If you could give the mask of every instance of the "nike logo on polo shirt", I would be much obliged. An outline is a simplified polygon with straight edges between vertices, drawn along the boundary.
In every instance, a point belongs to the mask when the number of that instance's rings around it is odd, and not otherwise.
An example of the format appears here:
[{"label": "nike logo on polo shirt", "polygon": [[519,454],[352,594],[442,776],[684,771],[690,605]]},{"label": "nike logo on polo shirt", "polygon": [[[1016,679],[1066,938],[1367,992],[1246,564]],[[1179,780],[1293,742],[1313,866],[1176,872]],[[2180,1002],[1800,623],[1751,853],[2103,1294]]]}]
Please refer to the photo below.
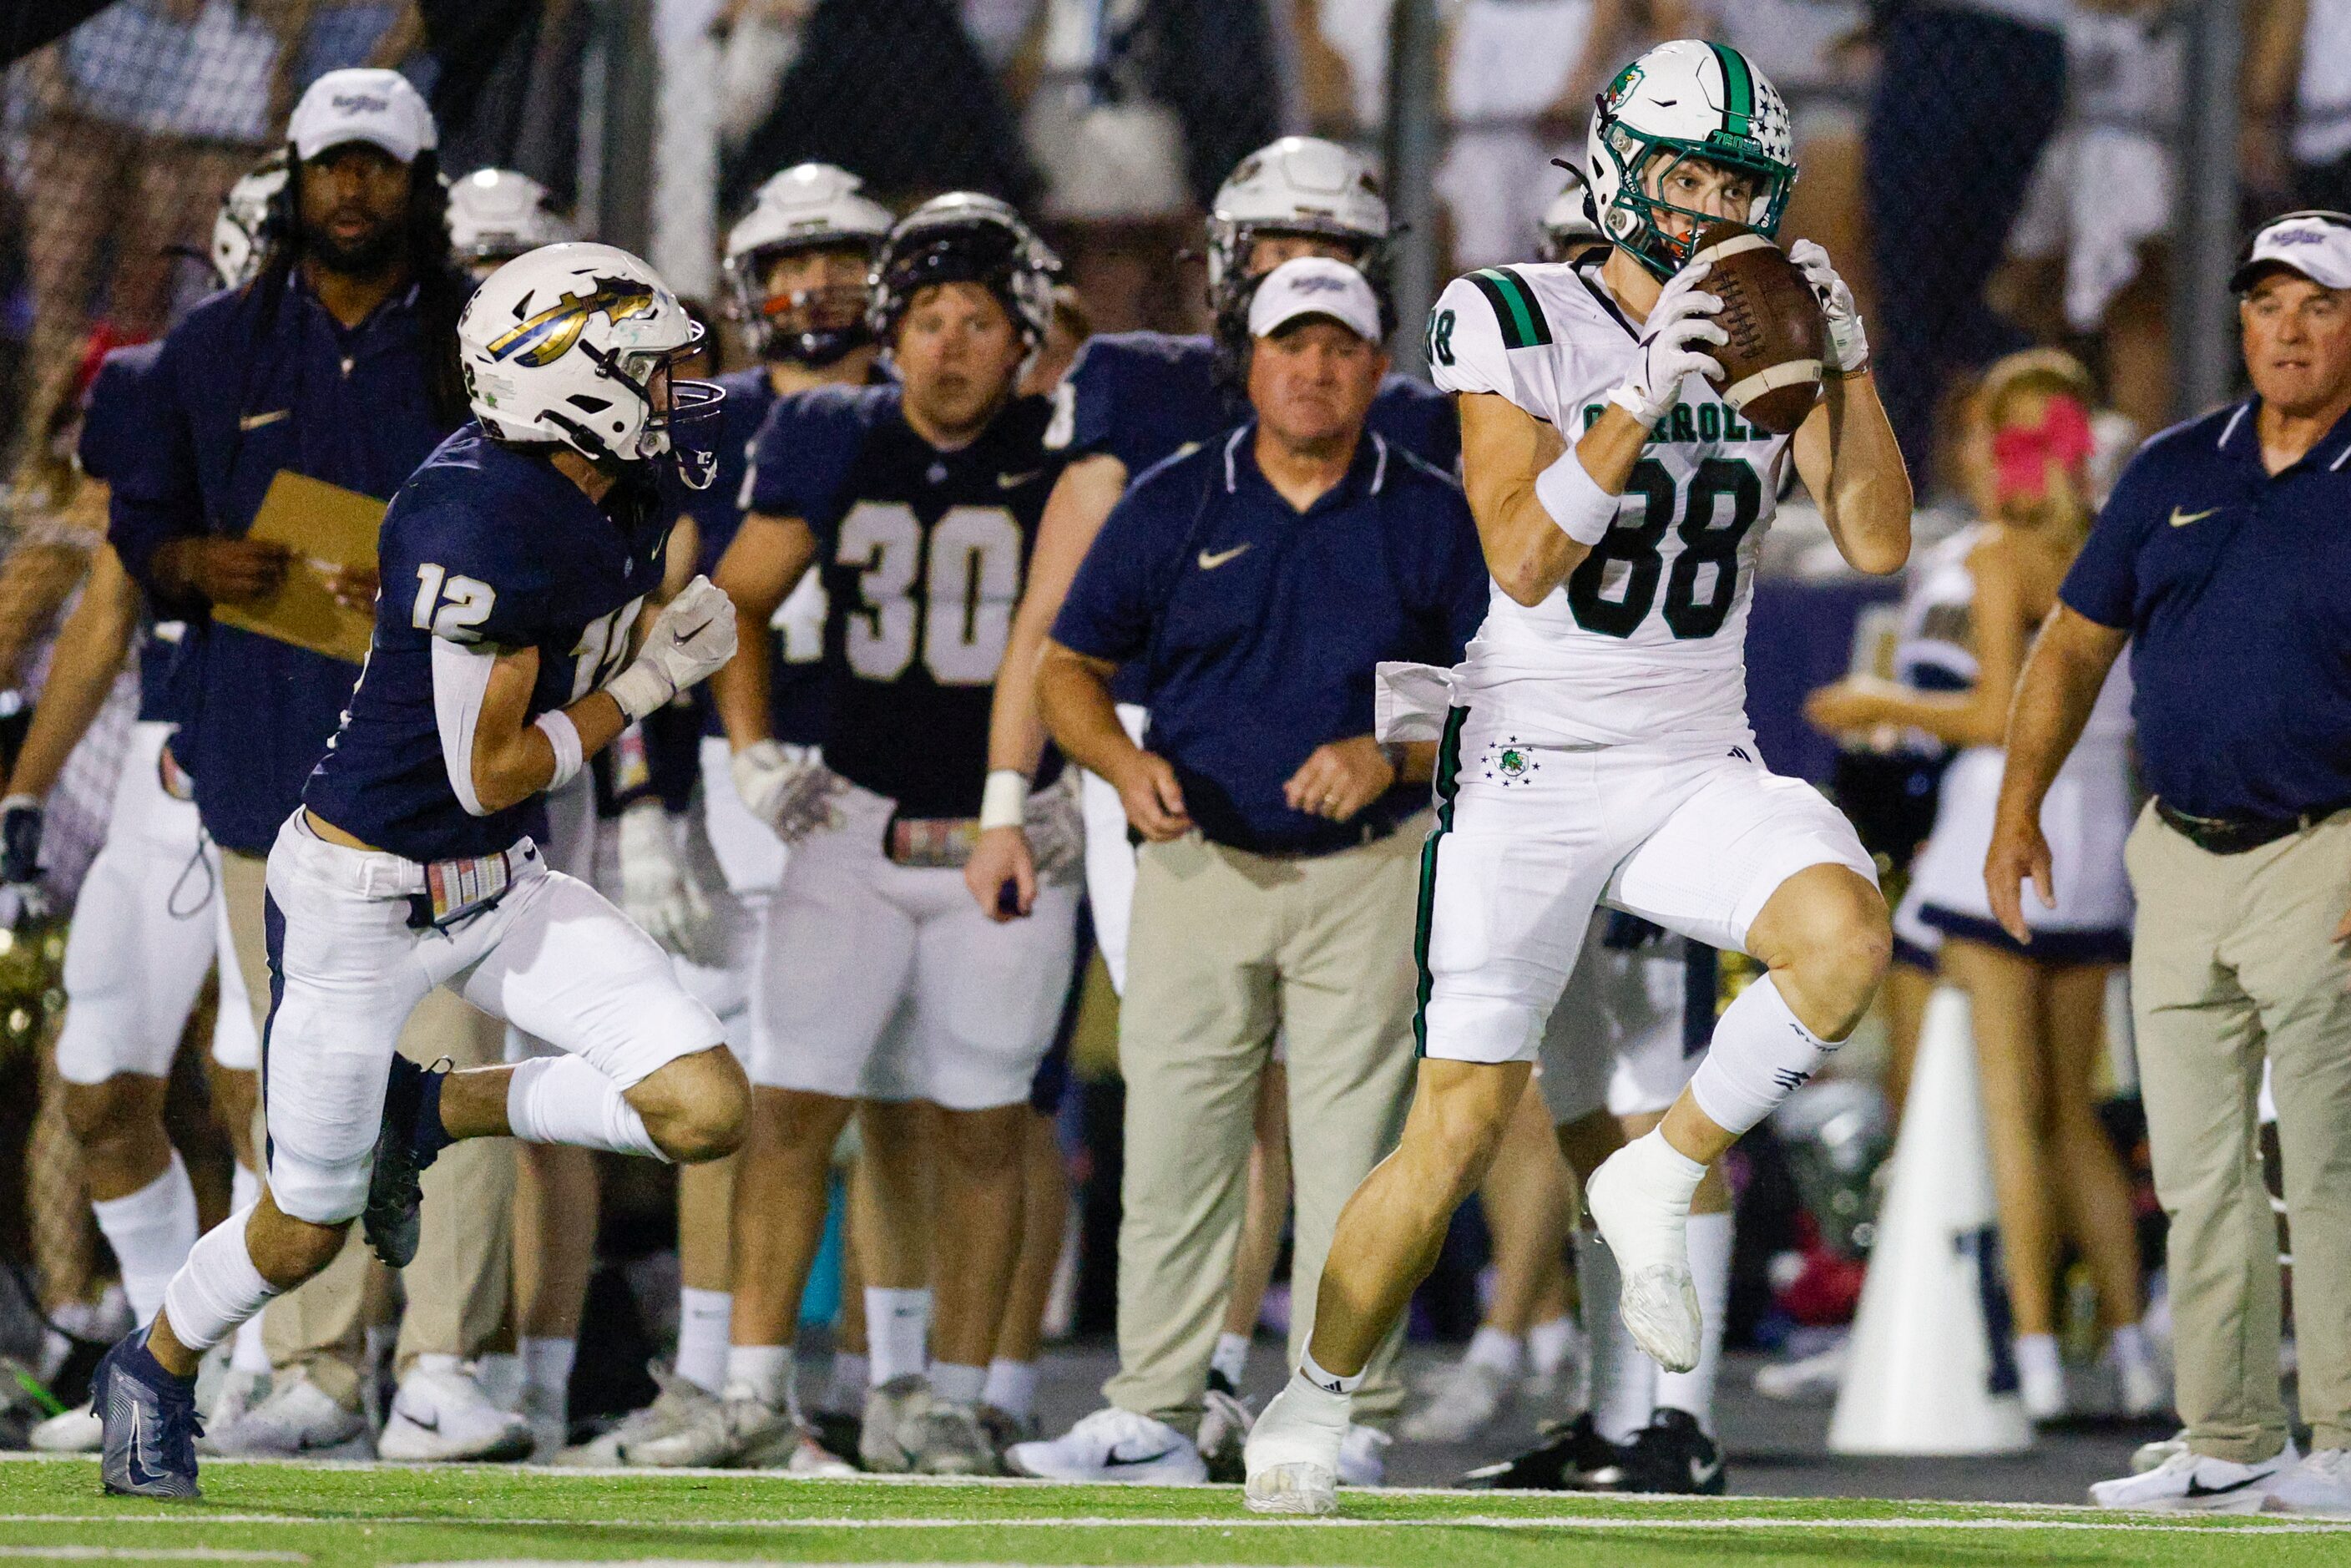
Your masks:
[{"label": "nike logo on polo shirt", "polygon": [[1037,479],[1043,474],[1044,470],[1041,468],[1016,474],[999,473],[996,479],[999,489],[1008,491],[1019,488]]},{"label": "nike logo on polo shirt", "polygon": [[249,432],[288,418],[292,411],[288,408],[242,416],[238,423],[239,432]]},{"label": "nike logo on polo shirt", "polygon": [[2214,507],[2193,513],[2185,513],[2176,505],[2169,514],[2169,525],[2175,528],[2188,526],[2213,515],[2221,508]]},{"label": "nike logo on polo shirt", "polygon": [[1228,550],[1214,553],[1204,549],[1197,556],[1198,568],[1204,571],[1212,570],[1233,559],[1251,548],[1252,543],[1246,543]]}]

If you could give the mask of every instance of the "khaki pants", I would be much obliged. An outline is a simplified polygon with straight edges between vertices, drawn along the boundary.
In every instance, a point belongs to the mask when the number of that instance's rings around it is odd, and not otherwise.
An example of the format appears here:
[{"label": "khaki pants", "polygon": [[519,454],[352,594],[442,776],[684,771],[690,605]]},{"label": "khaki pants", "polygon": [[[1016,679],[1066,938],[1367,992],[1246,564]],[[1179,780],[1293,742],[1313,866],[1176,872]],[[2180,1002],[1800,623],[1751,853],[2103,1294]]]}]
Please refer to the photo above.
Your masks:
[{"label": "khaki pants", "polygon": [[2138,901],[2132,967],[2134,1022],[2157,1190],[2170,1221],[2168,1260],[2179,1408],[2196,1452],[2242,1462],[2276,1454],[2287,1437],[2279,1374],[2281,1285],[2275,1223],[2262,1179],[2257,1129],[2257,1096],[2265,1056],[2272,1072],[2294,1263],[2301,1404],[2314,1449],[2351,1446],[2351,966],[2333,933],[2351,904],[2351,812],[2253,852],[2226,857],[2205,852],[2159,821],[2149,808],[2130,837],[2126,856]]},{"label": "khaki pants", "polygon": [[[420,1353],[475,1357],[487,1349],[507,1316],[511,1278],[514,1156],[509,1140],[463,1141],[447,1148],[423,1178],[424,1224],[412,1276],[433,1286],[410,1292],[398,1339],[396,1368],[403,1372]],[[390,1271],[372,1257],[354,1223],[343,1251],[324,1273],[269,1304],[264,1318],[265,1339],[275,1368],[301,1368],[313,1384],[348,1406],[356,1406],[371,1300],[381,1301],[392,1291]],[[503,1059],[504,1027],[444,989],[434,991],[412,1016],[399,1040],[402,1053],[423,1063],[447,1056],[460,1068],[495,1064]],[[271,997],[264,925],[266,859],[224,850],[223,884],[238,962],[259,1030],[265,1030]]]},{"label": "khaki pants", "polygon": [[[1242,1216],[1258,1082],[1279,1030],[1286,1040],[1295,1215],[1290,1365],[1306,1345],[1322,1271],[1341,1209],[1373,1166],[1395,1145],[1410,1097],[1415,1071],[1413,938],[1418,850],[1427,824],[1417,818],[1380,843],[1308,861],[1270,860],[1189,837],[1140,851],[1119,1043],[1127,1104],[1119,1266],[1119,1372],[1103,1388],[1111,1404],[1163,1419],[1188,1433],[1196,1428],[1209,1360],[1226,1307]],[[1400,1407],[1393,1333],[1371,1364],[1355,1403],[1358,1416],[1376,1421]]]}]

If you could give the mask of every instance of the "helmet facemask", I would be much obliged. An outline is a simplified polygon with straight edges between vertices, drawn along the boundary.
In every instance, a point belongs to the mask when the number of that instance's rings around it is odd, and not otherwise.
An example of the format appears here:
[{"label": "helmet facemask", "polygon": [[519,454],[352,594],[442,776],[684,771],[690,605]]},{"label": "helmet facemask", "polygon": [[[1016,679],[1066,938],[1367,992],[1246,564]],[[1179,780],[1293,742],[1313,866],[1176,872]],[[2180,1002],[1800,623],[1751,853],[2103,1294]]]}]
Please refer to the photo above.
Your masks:
[{"label": "helmet facemask", "polygon": [[737,315],[754,348],[763,359],[816,369],[826,368],[874,340],[868,319],[869,291],[862,269],[857,281],[771,291],[767,279],[775,264],[785,256],[816,250],[860,250],[870,264],[872,246],[860,242],[831,238],[813,245],[770,246],[726,259],[723,266]]},{"label": "helmet facemask", "polygon": [[[1663,279],[1686,267],[1705,227],[1726,221],[1742,222],[1767,237],[1775,237],[1795,175],[1795,169],[1748,148],[1715,142],[1698,143],[1645,134],[1619,122],[1607,127],[1602,143],[1616,165],[1617,193],[1599,220],[1612,241],[1635,256],[1651,272]],[[1758,192],[1742,219],[1677,205],[1650,192],[1665,189],[1673,172],[1687,162],[1703,163],[1755,181]],[[1677,236],[1667,220],[1682,219],[1687,231]]]},{"label": "helmet facemask", "polygon": [[598,367],[601,378],[612,382],[641,404],[645,412],[630,452],[622,453],[605,444],[589,429],[551,410],[549,416],[572,432],[575,444],[590,444],[605,455],[595,458],[601,465],[650,461],[670,455],[683,483],[695,491],[706,490],[716,478],[715,421],[726,390],[714,382],[666,376],[666,398],[657,402],[653,392],[656,376],[700,352],[705,333],[699,323],[692,323],[686,342],[672,348],[607,350],[583,340],[576,347]]}]

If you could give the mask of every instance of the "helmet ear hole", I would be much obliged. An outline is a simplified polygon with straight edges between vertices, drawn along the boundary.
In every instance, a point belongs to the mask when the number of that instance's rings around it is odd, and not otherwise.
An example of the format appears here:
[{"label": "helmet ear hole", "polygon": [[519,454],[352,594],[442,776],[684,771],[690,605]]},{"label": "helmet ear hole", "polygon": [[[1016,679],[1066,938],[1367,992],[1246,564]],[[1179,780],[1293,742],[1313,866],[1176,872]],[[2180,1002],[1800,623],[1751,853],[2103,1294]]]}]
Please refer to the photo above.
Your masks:
[{"label": "helmet ear hole", "polygon": [[583,393],[573,393],[566,400],[590,413],[600,413],[612,406],[611,400]]}]

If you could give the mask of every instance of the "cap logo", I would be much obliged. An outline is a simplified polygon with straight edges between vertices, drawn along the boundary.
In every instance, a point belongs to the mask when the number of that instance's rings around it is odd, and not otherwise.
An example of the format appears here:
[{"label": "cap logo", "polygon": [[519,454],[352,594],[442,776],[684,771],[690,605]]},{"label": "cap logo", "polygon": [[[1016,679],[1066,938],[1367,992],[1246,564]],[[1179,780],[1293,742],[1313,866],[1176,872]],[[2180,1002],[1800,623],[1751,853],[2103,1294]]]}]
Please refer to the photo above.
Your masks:
[{"label": "cap logo", "polygon": [[2323,232],[2312,229],[2285,229],[2273,232],[2268,237],[2269,243],[2279,246],[2324,244],[2326,237]]},{"label": "cap logo", "polygon": [[[591,278],[592,287],[585,296],[566,291],[555,304],[523,319],[486,345],[492,361],[512,361],[534,368],[544,368],[569,350],[594,314],[603,313],[612,323],[653,313],[658,306],[651,285],[624,277]],[[528,298],[517,310],[527,308]]]},{"label": "cap logo", "polygon": [[361,93],[347,93],[335,95],[329,101],[334,109],[348,113],[383,113],[389,110],[391,104],[388,97]]},{"label": "cap logo", "polygon": [[1310,294],[1336,292],[1343,293],[1348,292],[1348,284],[1344,279],[1325,275],[1309,275],[1292,279],[1289,285],[1290,291],[1297,294]]}]

